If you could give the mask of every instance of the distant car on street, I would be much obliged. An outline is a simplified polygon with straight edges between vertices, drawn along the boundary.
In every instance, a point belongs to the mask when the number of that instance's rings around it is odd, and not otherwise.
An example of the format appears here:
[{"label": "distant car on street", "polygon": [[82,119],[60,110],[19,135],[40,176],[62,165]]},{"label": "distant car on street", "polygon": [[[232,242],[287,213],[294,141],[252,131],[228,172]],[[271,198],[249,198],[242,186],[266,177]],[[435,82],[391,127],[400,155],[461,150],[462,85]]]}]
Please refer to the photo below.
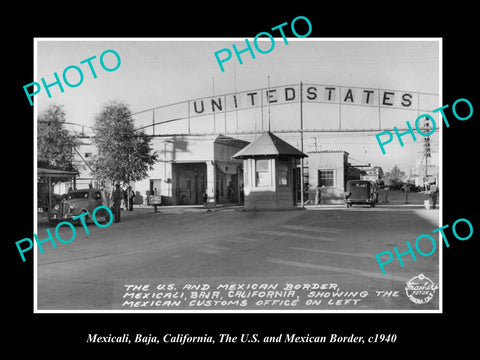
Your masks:
[{"label": "distant car on street", "polygon": [[370,205],[370,207],[374,207],[377,200],[377,193],[375,188],[370,181],[366,180],[351,180],[347,182],[346,186],[345,201],[346,207],[350,207],[354,204],[359,204]]},{"label": "distant car on street", "polygon": [[[104,200],[101,189],[84,189],[80,190],[72,190],[67,193],[64,199],[52,208],[49,214],[49,220],[51,224],[60,221],[68,221],[83,213],[88,212],[89,214],[84,217],[86,223],[90,222],[93,211],[99,206],[104,204]],[[108,211],[104,209],[99,209],[95,214],[95,218],[100,222],[102,218],[106,223],[110,221],[110,217]],[[74,220],[78,222],[81,220]]]}]

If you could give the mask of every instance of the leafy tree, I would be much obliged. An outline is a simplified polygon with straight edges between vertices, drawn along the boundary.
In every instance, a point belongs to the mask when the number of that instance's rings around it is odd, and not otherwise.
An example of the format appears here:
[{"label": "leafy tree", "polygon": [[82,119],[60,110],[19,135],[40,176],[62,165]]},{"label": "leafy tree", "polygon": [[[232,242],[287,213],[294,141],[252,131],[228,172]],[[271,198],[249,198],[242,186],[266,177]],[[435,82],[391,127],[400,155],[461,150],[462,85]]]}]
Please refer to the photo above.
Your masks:
[{"label": "leafy tree", "polygon": [[131,112],[126,104],[114,101],[111,101],[103,106],[100,112],[96,117],[94,127],[95,136],[93,141],[97,149],[97,154],[93,157],[92,164],[98,179],[101,180],[115,182],[115,181],[128,183],[131,181],[137,181],[145,178],[149,170],[153,169],[153,165],[157,158],[157,154],[151,152],[150,139],[143,131],[135,131]]},{"label": "leafy tree", "polygon": [[384,183],[394,189],[398,188],[402,183],[402,181],[405,177],[405,172],[401,171],[397,165],[394,165],[390,172],[386,172],[384,178]]},{"label": "leafy tree", "polygon": [[38,116],[37,123],[37,166],[40,167],[54,168],[66,170],[76,170],[72,163],[74,156],[74,149],[79,143],[75,136],[70,134],[63,126],[66,115],[62,105],[52,104],[43,112]]},{"label": "leafy tree", "polygon": [[394,165],[394,166],[390,172],[388,172],[388,175],[391,176],[395,177],[399,179],[403,178],[405,176],[405,172],[401,171],[397,165]]}]

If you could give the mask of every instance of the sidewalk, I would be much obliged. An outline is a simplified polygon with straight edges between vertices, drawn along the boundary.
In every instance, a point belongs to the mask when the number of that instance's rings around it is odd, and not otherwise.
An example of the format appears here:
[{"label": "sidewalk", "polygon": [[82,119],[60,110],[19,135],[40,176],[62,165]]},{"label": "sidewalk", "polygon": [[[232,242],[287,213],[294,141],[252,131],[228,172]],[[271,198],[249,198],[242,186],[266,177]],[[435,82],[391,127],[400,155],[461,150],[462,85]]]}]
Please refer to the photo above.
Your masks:
[{"label": "sidewalk", "polygon": [[[373,209],[378,208],[404,208],[408,207],[413,208],[425,208],[423,204],[408,203],[396,202],[389,202],[387,203],[377,203]],[[338,209],[347,209],[344,204],[322,204],[318,205],[305,205],[306,210],[315,210]],[[362,207],[366,208],[370,206],[366,205],[354,205],[354,208]],[[437,208],[438,210],[438,203]]]},{"label": "sidewalk", "polygon": [[[243,211],[243,205],[235,204],[218,204],[214,207],[208,208],[202,205],[180,205],[158,206],[156,214],[169,213],[205,212],[232,211]],[[121,218],[127,217],[140,216],[155,214],[154,206],[140,205],[134,205],[134,211],[121,210]],[[424,204],[407,203],[399,201],[389,201],[388,203],[380,202],[376,204],[376,207],[380,208],[393,207],[401,207],[424,208]],[[317,210],[340,209],[345,209],[345,204],[326,204],[314,205],[309,204],[304,206],[305,210]],[[44,225],[48,226],[49,224],[46,211],[45,212],[37,213],[37,225]]]},{"label": "sidewalk", "polygon": [[[169,213],[201,212],[233,211],[244,208],[243,205],[233,204],[218,204],[213,208],[207,208],[202,205],[198,205],[158,206],[156,214]],[[140,205],[134,205],[134,211],[121,210],[121,216],[122,218],[126,217],[139,216],[151,214],[155,214],[155,210],[154,206]],[[49,225],[48,216],[46,212],[38,212],[37,215],[37,225]]]},{"label": "sidewalk", "polygon": [[[236,209],[243,208],[243,205],[235,204],[216,204],[215,207],[207,207],[203,205],[177,205],[157,206],[157,212],[167,213],[188,212],[204,212],[213,211],[228,210],[232,211]],[[154,206],[144,205],[134,205],[134,210],[146,210],[150,211],[155,212]],[[130,211],[125,211],[128,213],[133,213]]]}]

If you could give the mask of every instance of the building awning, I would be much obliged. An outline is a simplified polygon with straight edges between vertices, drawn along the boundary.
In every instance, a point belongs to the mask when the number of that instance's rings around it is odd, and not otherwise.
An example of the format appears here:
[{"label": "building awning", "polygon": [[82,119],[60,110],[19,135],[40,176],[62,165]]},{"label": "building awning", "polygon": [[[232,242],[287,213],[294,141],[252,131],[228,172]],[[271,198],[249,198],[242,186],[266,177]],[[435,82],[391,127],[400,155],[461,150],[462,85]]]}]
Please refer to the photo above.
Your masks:
[{"label": "building awning", "polygon": [[40,177],[63,177],[70,178],[79,175],[78,171],[70,171],[54,169],[38,168],[37,171],[37,176]]},{"label": "building awning", "polygon": [[250,143],[247,141],[243,140],[226,136],[224,135],[219,135],[214,141],[214,143],[216,143],[233,147],[236,147],[241,149],[248,145]]},{"label": "building awning", "polygon": [[309,156],[302,152],[278,137],[270,132],[265,132],[258,138],[241,150],[231,157],[238,159],[259,156],[279,156],[281,155],[292,156],[301,158]]}]

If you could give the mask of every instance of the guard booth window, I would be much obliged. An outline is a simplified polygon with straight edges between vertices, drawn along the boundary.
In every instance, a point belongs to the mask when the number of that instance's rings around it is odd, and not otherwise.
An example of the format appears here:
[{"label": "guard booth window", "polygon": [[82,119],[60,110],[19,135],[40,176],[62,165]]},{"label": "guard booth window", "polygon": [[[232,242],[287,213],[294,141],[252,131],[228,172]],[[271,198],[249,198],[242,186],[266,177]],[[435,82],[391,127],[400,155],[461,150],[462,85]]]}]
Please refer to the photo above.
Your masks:
[{"label": "guard booth window", "polygon": [[318,182],[320,186],[324,185],[325,186],[334,186],[334,171],[332,170],[318,170]]},{"label": "guard booth window", "polygon": [[266,186],[270,186],[271,182],[270,178],[271,176],[269,163],[271,162],[267,159],[257,159],[255,163],[256,177],[256,187]]},{"label": "guard booth window", "polygon": [[278,162],[278,185],[285,186],[289,185],[288,182],[288,161],[280,160]]}]

